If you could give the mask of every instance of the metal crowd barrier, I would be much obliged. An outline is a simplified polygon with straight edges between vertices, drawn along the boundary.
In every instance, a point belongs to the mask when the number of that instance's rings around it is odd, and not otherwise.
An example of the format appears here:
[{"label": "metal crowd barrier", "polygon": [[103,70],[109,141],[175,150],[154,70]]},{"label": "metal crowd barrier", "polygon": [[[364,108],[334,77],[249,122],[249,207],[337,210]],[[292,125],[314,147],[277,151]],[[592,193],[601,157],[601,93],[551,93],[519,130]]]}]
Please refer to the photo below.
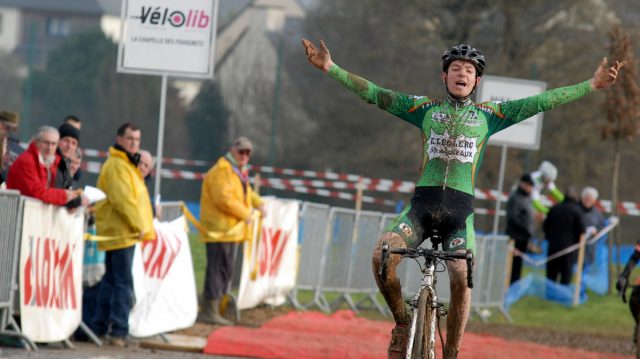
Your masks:
[{"label": "metal crowd barrier", "polygon": [[[298,309],[307,309],[313,305],[326,312],[330,312],[345,304],[354,311],[364,308],[366,303],[383,314],[389,314],[387,307],[378,300],[378,290],[372,273],[371,256],[379,236],[383,230],[397,215],[388,213],[362,211],[358,213],[354,210],[304,202],[300,216],[300,263],[296,287],[289,297],[290,302]],[[503,299],[505,292],[505,277],[508,255],[508,238],[504,236],[476,236],[476,256],[474,272],[474,289],[472,293],[472,309],[485,321],[487,308],[498,308],[509,321],[510,318],[503,307]],[[402,283],[404,295],[408,297],[414,294],[419,288],[421,277],[418,264],[411,260],[404,260],[398,268],[398,275]],[[438,274],[437,287],[439,298],[446,302],[450,300],[449,276],[445,270]],[[313,298],[310,302],[301,304],[298,299],[298,290],[313,290]],[[330,304],[326,297],[326,293],[337,293],[338,297]],[[357,293],[362,298],[356,303],[354,297]]]},{"label": "metal crowd barrier", "polygon": [[160,221],[172,221],[178,218],[183,215],[182,206],[184,202],[178,201],[172,201],[170,202],[161,202],[160,206],[161,210],[161,214],[159,218]]},{"label": "metal crowd barrier", "polygon": [[14,309],[14,300],[17,296],[18,290],[18,281],[19,253],[21,238],[22,219],[24,200],[18,191],[10,190],[0,190],[0,336],[7,336],[20,339],[29,349],[37,350],[36,346],[26,335],[22,334],[20,329],[17,323],[13,317]]}]

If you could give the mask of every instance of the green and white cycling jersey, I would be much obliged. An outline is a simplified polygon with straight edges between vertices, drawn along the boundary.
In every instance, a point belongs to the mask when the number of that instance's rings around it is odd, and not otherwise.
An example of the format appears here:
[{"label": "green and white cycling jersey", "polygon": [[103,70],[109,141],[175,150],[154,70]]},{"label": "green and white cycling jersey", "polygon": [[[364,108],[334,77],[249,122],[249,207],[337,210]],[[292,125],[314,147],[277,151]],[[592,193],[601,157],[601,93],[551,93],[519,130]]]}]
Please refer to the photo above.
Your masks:
[{"label": "green and white cycling jersey", "polygon": [[435,186],[446,187],[473,195],[475,182],[483,157],[489,137],[494,134],[540,112],[546,111],[579,98],[593,91],[588,80],[575,85],[550,90],[540,94],[521,99],[502,102],[473,103],[470,99],[462,103],[450,99],[440,100],[425,96],[414,96],[382,88],[362,78],[348,72],[334,64],[329,70],[330,75],[364,100],[412,124],[421,130],[423,141],[423,164],[420,176],[416,186]]}]

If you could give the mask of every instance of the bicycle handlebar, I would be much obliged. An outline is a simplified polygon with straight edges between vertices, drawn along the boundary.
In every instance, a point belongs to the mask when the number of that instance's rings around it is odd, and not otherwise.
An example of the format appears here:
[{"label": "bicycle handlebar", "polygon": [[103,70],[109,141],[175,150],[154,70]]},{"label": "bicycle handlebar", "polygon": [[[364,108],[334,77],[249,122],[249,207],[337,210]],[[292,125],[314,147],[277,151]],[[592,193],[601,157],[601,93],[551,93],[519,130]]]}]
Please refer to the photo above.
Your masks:
[{"label": "bicycle handlebar", "polygon": [[412,258],[424,257],[425,259],[432,258],[445,260],[464,259],[467,265],[467,284],[468,288],[473,288],[473,254],[471,250],[467,250],[466,252],[446,252],[425,248],[390,248],[387,242],[382,245],[381,258],[381,263],[378,274],[382,277],[386,270],[388,259],[388,255],[389,253],[402,255],[403,257]]}]

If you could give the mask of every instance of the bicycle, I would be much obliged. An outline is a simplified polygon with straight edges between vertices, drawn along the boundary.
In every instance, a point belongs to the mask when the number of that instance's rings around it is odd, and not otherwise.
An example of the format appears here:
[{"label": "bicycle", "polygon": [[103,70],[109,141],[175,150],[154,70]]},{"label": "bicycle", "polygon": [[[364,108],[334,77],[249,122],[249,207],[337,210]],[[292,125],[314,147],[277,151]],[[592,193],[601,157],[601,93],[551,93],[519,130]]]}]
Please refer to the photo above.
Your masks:
[{"label": "bicycle", "polygon": [[[438,265],[443,265],[446,260],[465,259],[467,266],[467,286],[472,289],[473,285],[472,277],[473,271],[473,255],[471,251],[461,252],[443,252],[438,250],[439,241],[432,236],[432,249],[422,247],[414,248],[390,248],[387,242],[382,245],[382,261],[378,274],[384,279],[389,253],[401,254],[403,258],[414,258],[420,266],[423,277],[420,288],[412,298],[406,301],[411,308],[411,324],[407,349],[407,359],[416,358],[435,358],[435,332],[437,324],[444,357],[444,343],[438,322],[440,318],[446,316],[447,310],[444,304],[438,302],[436,287],[437,272],[445,270],[437,270]],[[420,263],[417,258],[424,258],[424,264]]]}]

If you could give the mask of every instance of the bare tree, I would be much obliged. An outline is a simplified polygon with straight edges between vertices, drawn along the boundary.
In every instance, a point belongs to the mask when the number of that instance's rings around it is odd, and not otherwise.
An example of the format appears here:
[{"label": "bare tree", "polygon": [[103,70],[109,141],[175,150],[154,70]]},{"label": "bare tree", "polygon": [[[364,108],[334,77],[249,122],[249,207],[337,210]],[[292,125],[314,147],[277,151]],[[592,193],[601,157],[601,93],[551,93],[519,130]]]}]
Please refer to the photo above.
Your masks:
[{"label": "bare tree", "polygon": [[[611,188],[612,192],[612,214],[617,216],[618,186],[621,152],[620,154],[620,141],[631,141],[636,137],[638,130],[638,121],[640,117],[640,89],[636,80],[637,76],[635,67],[636,61],[631,45],[629,34],[616,24],[609,33],[611,42],[610,51],[612,61],[618,59],[626,61],[625,69],[618,76],[618,84],[607,89],[604,109],[607,121],[602,128],[602,135],[604,139],[612,138],[614,145],[614,164]],[[609,240],[609,265],[610,271],[609,280],[611,285],[612,276],[611,269],[613,240]],[[616,240],[617,248],[617,263],[619,263],[619,255],[620,239],[619,230],[615,230],[613,236]],[[616,276],[619,275],[619,269],[616,264]],[[612,286],[609,285],[609,292]]]}]

